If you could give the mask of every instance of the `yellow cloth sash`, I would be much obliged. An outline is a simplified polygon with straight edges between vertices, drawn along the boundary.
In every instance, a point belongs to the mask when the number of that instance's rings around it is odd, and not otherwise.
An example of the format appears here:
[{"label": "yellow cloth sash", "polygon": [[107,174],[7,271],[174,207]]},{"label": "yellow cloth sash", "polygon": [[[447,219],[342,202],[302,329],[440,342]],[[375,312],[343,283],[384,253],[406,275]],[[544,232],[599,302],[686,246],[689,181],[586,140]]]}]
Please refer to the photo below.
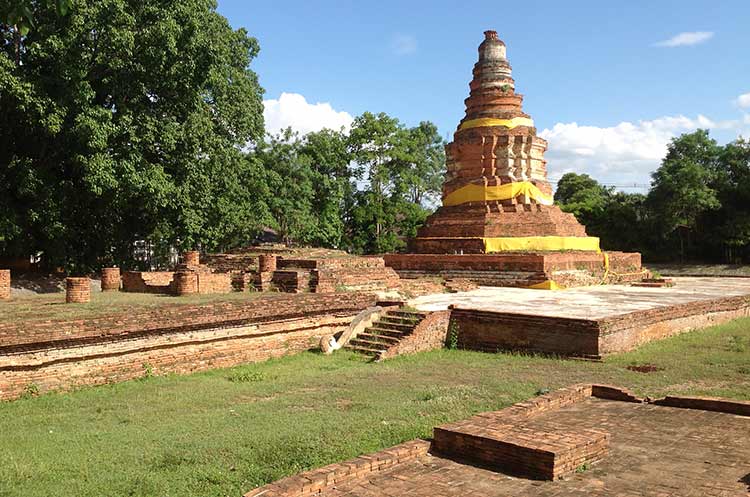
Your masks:
[{"label": "yellow cloth sash", "polygon": [[490,237],[486,238],[478,237],[420,237],[421,240],[457,240],[468,239],[483,240],[485,253],[512,252],[576,251],[600,252],[598,237],[547,236],[531,236],[527,237]]},{"label": "yellow cloth sash", "polygon": [[600,252],[598,237],[576,237],[554,236],[531,236],[529,237],[509,237],[483,238],[486,253],[516,251],[562,251],[567,250]]},{"label": "yellow cloth sash", "polygon": [[534,289],[555,290],[559,290],[562,288],[553,281],[551,280],[545,280],[547,281],[526,287],[529,289]]},{"label": "yellow cloth sash", "polygon": [[459,126],[459,130],[463,130],[478,127],[501,126],[507,127],[509,130],[519,126],[533,127],[534,124],[532,119],[524,117],[515,117],[511,119],[482,118],[466,121]]},{"label": "yellow cloth sash", "polygon": [[532,183],[528,181],[515,182],[498,185],[487,186],[476,184],[469,184],[462,187],[446,196],[443,200],[443,206],[454,206],[469,202],[496,201],[509,200],[521,195],[530,197],[540,204],[547,205],[553,205],[553,197],[545,194],[537,187]]}]

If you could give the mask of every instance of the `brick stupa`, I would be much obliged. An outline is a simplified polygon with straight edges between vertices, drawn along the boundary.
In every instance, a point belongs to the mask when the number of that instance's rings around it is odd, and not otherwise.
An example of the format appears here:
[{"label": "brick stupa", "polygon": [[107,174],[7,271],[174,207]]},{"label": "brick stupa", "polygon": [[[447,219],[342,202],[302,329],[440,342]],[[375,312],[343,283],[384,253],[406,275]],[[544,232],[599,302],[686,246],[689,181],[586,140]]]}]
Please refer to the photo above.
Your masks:
[{"label": "brick stupa", "polygon": [[[454,135],[454,140],[446,146],[447,171],[442,193],[442,206],[429,218],[411,243],[413,254],[408,256],[390,256],[386,259],[403,277],[431,275],[471,277],[481,284],[551,287],[587,284],[625,274],[614,272],[612,265],[640,278],[640,254],[600,253],[598,238],[588,236],[585,229],[572,214],[562,212],[553,202],[552,189],[547,178],[545,154],[547,142],[538,136],[531,117],[522,110],[523,96],[515,92],[515,83],[506,54],[506,47],[494,31],[486,31],[484,40],[479,47],[479,60],[474,66],[469,97],[465,100],[466,112]],[[567,271],[583,267],[591,277],[558,275],[556,282],[553,272]],[[460,257],[473,254],[496,255],[490,258]]]}]

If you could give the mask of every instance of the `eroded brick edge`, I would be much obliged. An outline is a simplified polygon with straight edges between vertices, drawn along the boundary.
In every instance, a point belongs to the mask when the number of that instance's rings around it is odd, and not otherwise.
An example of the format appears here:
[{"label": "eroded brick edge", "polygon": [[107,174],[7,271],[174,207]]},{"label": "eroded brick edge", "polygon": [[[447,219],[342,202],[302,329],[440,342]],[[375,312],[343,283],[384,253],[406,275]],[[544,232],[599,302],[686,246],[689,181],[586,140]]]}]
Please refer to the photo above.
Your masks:
[{"label": "eroded brick edge", "polygon": [[279,497],[298,496],[319,494],[325,489],[338,483],[390,468],[398,464],[427,454],[430,446],[429,441],[417,439],[394,446],[388,449],[339,463],[333,464],[285,478],[255,489],[244,495],[244,497]]}]

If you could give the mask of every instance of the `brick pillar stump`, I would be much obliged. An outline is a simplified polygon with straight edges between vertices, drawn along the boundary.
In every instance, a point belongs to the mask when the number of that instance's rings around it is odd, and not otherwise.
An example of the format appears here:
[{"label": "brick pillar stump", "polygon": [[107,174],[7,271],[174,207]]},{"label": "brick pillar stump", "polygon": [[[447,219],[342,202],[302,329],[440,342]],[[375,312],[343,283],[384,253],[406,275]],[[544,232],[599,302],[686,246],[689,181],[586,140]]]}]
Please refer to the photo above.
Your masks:
[{"label": "brick pillar stump", "polygon": [[174,274],[174,287],[176,296],[181,296],[198,293],[198,277],[197,273],[189,271],[180,271]]},{"label": "brick pillar stump", "polygon": [[68,277],[66,280],[66,303],[86,303],[90,302],[91,293],[90,288],[90,279],[87,277]]},{"label": "brick pillar stump", "polygon": [[200,253],[197,251],[186,251],[183,255],[183,264],[190,266],[198,266],[200,263]]},{"label": "brick pillar stump", "polygon": [[108,268],[103,268],[101,276],[101,291],[119,291],[121,282],[120,268],[116,267],[110,267]]},{"label": "brick pillar stump", "polygon": [[269,272],[274,272],[277,268],[277,255],[259,255],[258,262],[258,272],[260,273]]},{"label": "brick pillar stump", "polygon": [[2,269],[0,272],[0,300],[6,300],[10,298],[11,284],[11,274],[10,270],[6,269]]}]

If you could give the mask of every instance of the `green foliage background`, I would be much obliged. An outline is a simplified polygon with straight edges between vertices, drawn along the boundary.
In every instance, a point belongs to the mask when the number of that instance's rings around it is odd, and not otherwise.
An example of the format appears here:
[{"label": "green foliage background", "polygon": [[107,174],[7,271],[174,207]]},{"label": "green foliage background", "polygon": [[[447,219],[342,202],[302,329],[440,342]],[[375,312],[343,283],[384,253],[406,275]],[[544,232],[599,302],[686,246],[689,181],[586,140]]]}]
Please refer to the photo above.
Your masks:
[{"label": "green foliage background", "polygon": [[575,215],[587,228],[588,234],[600,237],[604,249],[640,251],[651,261],[706,260],[741,263],[750,257],[750,142],[741,138],[722,146],[718,145],[704,129],[674,138],[661,165],[652,175],[652,185],[647,195],[618,192],[603,186],[587,175],[568,173],[558,181],[555,199],[562,209]]}]

